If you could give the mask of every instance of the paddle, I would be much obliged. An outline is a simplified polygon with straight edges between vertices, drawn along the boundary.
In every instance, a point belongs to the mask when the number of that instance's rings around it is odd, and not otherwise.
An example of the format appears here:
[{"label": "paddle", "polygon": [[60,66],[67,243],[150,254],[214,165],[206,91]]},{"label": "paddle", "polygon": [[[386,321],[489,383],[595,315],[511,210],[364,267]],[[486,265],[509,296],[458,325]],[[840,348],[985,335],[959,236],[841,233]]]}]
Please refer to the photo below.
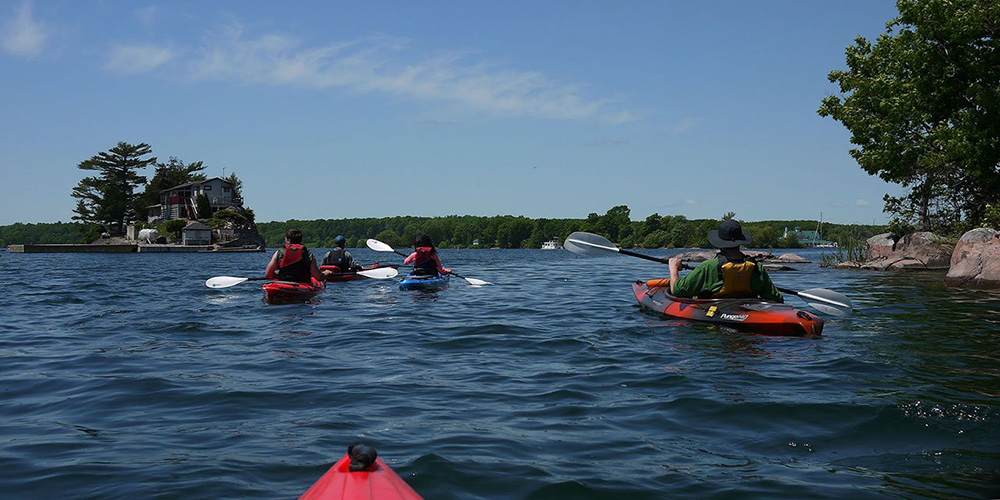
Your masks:
[{"label": "paddle", "polygon": [[[659,258],[618,248],[609,240],[599,235],[583,232],[574,232],[566,240],[563,245],[565,249],[578,254],[595,256],[613,253],[618,253],[661,263],[668,263],[667,259]],[[851,300],[845,295],[827,289],[819,288],[805,290],[801,292],[777,286],[778,291],[798,296],[813,308],[830,315],[843,316],[850,314],[852,307]],[[686,269],[693,269],[693,267],[685,265]]]},{"label": "paddle", "polygon": [[[404,257],[409,256],[402,252],[396,250],[387,244],[375,239],[368,239],[366,243],[369,248],[375,251],[382,252],[392,252]],[[483,280],[463,276],[453,271],[449,271],[450,274],[463,279],[467,281],[469,284],[478,286],[492,284]]]},{"label": "paddle", "polygon": [[[269,278],[263,277],[242,277],[218,276],[207,279],[205,285],[210,288],[218,289],[231,287],[242,283],[246,281],[255,281],[266,280]],[[357,271],[356,274],[374,279],[389,279],[395,277],[398,273],[397,269],[387,266],[374,269]]]},{"label": "paddle", "polygon": [[357,275],[375,279],[387,279],[392,278],[398,275],[398,271],[395,265],[382,265],[378,267],[370,269],[364,269],[356,271],[341,272],[324,275],[328,278],[342,276],[350,276]]}]

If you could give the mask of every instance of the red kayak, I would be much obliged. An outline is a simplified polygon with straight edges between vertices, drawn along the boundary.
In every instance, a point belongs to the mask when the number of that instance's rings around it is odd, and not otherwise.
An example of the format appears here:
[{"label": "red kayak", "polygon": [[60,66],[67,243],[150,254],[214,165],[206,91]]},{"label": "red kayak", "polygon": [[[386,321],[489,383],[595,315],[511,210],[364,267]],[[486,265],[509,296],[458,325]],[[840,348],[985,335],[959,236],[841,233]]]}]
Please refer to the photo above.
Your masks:
[{"label": "red kayak", "polygon": [[797,336],[821,335],[824,323],[823,319],[785,304],[766,301],[758,298],[728,299],[693,299],[676,297],[669,293],[669,280],[636,281],[633,285],[635,297],[643,309],[665,316],[719,324],[743,331],[771,335]]},{"label": "red kayak", "polygon": [[[326,282],[342,282],[355,280],[364,278],[364,276],[360,275],[355,271],[342,272],[339,266],[333,265],[324,265],[319,267],[320,272],[324,273]],[[362,270],[370,270],[382,267],[386,267],[376,263],[371,265],[362,267]],[[327,274],[323,271],[329,271],[333,274]]]},{"label": "red kayak", "polygon": [[283,304],[309,302],[324,289],[324,285],[313,278],[310,283],[302,283],[276,280],[265,283],[262,287],[265,293],[266,301],[271,304]]},{"label": "red kayak", "polygon": [[423,500],[420,496],[399,476],[378,457],[373,464],[362,470],[353,472],[349,470],[351,460],[348,454],[346,454],[299,498],[299,500]]}]

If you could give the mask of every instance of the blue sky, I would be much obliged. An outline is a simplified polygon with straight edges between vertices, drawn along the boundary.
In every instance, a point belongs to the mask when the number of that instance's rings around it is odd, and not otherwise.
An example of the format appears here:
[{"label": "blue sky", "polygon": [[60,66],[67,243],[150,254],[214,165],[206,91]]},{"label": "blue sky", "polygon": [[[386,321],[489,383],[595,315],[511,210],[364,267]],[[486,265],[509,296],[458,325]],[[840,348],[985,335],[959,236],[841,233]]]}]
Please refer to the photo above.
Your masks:
[{"label": "blue sky", "polygon": [[844,50],[856,36],[876,37],[896,12],[894,1],[852,0],[832,3],[793,0],[745,1],[505,1],[351,2],[177,1],[147,4],[131,1],[14,1],[0,3],[0,75],[0,223],[69,221],[75,204],[69,192],[87,174],[75,165],[121,141],[150,143],[157,157],[206,162],[210,176],[234,172],[245,182],[244,195],[260,221],[405,215],[524,215],[530,217],[582,217],[626,203],[637,220],[652,213],[714,219],[732,210],[742,220],[817,219],[841,223],[885,223],[881,196],[901,190],[863,172],[849,155],[849,134],[839,123],[815,114],[822,98],[837,90],[826,78],[830,70],[844,68]]}]

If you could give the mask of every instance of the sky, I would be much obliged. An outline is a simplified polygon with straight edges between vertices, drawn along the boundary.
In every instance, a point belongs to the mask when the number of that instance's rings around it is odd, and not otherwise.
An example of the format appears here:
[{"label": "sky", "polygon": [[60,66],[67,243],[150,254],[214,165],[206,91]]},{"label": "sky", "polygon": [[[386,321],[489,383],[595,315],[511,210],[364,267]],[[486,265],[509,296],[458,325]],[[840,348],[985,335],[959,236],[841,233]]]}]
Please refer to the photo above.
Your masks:
[{"label": "sky", "polygon": [[816,114],[822,98],[839,91],[826,75],[845,66],[844,50],[858,35],[873,40],[898,13],[892,0],[847,0],[831,3],[794,0],[530,1],[178,1],[149,3],[119,0],[0,1],[0,224],[69,221],[76,202],[69,193],[88,173],[75,166],[121,141],[149,144],[158,160],[204,161],[209,177],[236,173],[244,184],[244,198],[260,221],[398,216],[521,215],[533,218],[581,218],[625,204],[637,221],[653,213],[715,219],[731,211],[743,221],[804,219],[849,224],[886,223],[881,198],[903,190],[865,173],[850,156],[850,134],[840,123]]}]

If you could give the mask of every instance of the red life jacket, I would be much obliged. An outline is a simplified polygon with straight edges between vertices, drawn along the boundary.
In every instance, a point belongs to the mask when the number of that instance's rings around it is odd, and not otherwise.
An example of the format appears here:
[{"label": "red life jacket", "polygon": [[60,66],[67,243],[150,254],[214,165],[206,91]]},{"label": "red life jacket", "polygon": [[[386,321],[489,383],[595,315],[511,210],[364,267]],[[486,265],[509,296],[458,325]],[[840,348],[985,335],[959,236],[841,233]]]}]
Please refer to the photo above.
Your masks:
[{"label": "red life jacket", "polygon": [[413,264],[414,268],[413,275],[438,275],[438,266],[434,257],[436,253],[435,249],[431,247],[415,247],[416,256]]},{"label": "red life jacket", "polygon": [[308,256],[310,255],[305,246],[300,244],[289,244],[285,246],[284,253],[278,267],[277,274],[280,280],[287,281],[292,281],[302,283],[309,283],[312,277],[311,268],[311,262]]}]

